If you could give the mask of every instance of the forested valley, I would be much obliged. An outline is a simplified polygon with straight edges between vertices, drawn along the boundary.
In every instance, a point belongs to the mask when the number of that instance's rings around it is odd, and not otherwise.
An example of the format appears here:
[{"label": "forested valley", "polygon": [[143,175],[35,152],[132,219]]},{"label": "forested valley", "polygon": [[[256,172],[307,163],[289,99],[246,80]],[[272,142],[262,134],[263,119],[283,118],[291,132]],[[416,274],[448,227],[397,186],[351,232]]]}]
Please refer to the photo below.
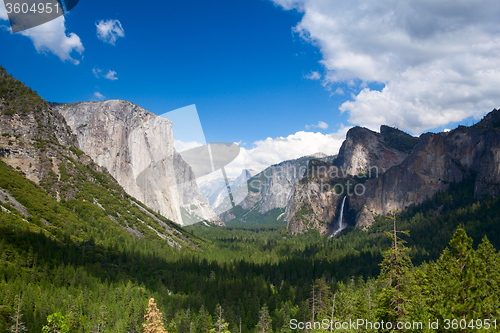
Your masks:
[{"label": "forested valley", "polygon": [[[497,251],[500,247],[500,197],[486,197],[479,201],[474,197],[475,174],[459,183],[450,183],[448,190],[404,211],[376,217],[376,222],[365,232],[349,226],[334,238],[323,237],[315,230],[292,236],[282,222],[271,223],[272,215],[255,224],[228,223],[226,227],[206,226],[202,223],[182,228],[128,196],[114,179],[77,148],[61,117],[33,91],[0,68],[0,117],[2,128],[0,154],[4,160],[0,161],[0,332],[233,332],[263,332],[322,331],[373,332],[392,331],[387,325],[354,327],[350,323],[361,320],[373,323],[423,323],[400,330],[422,332],[498,331],[500,300],[500,259]],[[40,176],[38,185],[26,178],[26,171]],[[5,163],[5,159],[18,163],[16,168]],[[333,324],[325,330],[324,323]]]},{"label": "forested valley", "polygon": [[[156,332],[151,326],[145,330],[146,314],[162,312],[161,322],[166,332],[291,332],[295,327],[289,321],[339,323],[363,319],[374,322],[423,322],[425,331],[429,321],[440,320],[440,328],[427,331],[462,331],[460,327],[444,329],[444,319],[465,319],[470,331],[482,325],[482,331],[495,331],[494,325],[499,318],[500,261],[497,251],[500,241],[499,223],[500,201],[497,197],[477,202],[472,195],[474,182],[471,178],[402,213],[378,217],[377,222],[368,232],[348,228],[337,238],[327,239],[312,231],[304,235],[290,236],[284,225],[258,226],[230,225],[226,228],[195,225],[186,228],[199,248],[176,249],[153,237],[145,239],[128,237],[117,231],[97,225],[79,238],[63,228],[50,227],[34,219],[25,219],[4,202],[0,214],[0,330],[48,332]],[[83,224],[98,221],[100,209],[81,201],[58,202],[47,196],[43,209],[57,217],[68,213]],[[13,169],[2,163],[1,185],[14,193],[16,188],[28,193],[37,189]],[[385,331],[380,328],[350,328],[344,331]],[[37,205],[37,200],[28,196],[25,205]],[[149,302],[152,297],[159,311],[153,311]],[[326,331],[317,327],[306,331]]]}]

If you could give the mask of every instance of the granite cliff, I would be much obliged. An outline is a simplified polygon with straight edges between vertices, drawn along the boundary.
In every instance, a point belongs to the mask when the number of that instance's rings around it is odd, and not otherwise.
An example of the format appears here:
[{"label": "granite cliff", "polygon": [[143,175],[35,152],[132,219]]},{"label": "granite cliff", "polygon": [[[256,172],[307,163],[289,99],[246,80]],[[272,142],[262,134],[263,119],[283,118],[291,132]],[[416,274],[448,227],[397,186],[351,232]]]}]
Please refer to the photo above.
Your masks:
[{"label": "granite cliff", "polygon": [[307,172],[305,176],[295,187],[288,203],[284,219],[288,222],[288,229],[294,234],[304,232],[311,228],[319,230],[321,234],[331,234],[337,229],[340,209],[339,205],[344,196],[348,196],[344,215],[348,214],[350,210],[359,210],[361,206],[356,199],[366,186],[370,179],[375,179],[395,165],[399,165],[408,155],[418,139],[398,130],[387,126],[382,126],[379,133],[360,127],[355,127],[349,130],[336,158],[330,161],[312,160],[308,163]]},{"label": "granite cliff", "polygon": [[80,148],[100,166],[106,169],[128,193],[164,216],[182,225],[204,220],[223,225],[200,192],[192,169],[175,150],[171,121],[156,115],[132,103],[121,100],[110,100],[102,102],[90,102],[57,106],[56,110],[63,115],[72,131],[76,135]]},{"label": "granite cliff", "polygon": [[418,139],[398,130],[384,125],[382,125],[379,133],[360,127],[354,127],[349,130],[341,147],[337,158],[333,163],[347,174],[352,176],[368,172],[382,174],[392,166],[400,164],[408,155]]},{"label": "granite cliff", "polygon": [[87,241],[93,238],[100,241],[108,237],[130,237],[165,242],[172,247],[179,248],[186,247],[197,248],[189,239],[189,235],[171,221],[151,211],[127,194],[124,190],[105,168],[97,164],[79,148],[78,140],[60,113],[24,84],[8,75],[4,68],[0,67],[0,188],[2,211],[12,216],[18,215],[33,228],[39,228],[53,237],[59,238],[63,236],[76,241]]},{"label": "granite cliff", "polygon": [[417,139],[392,127],[382,126],[380,133],[357,127],[350,130],[336,160],[330,163],[310,161],[307,175],[296,185],[287,207],[286,217],[289,229],[294,233],[299,233],[311,228],[317,229],[324,234],[328,234],[337,227],[340,198],[347,196],[344,216],[351,218],[348,222],[363,230],[373,224],[375,215],[388,213],[392,210],[404,210],[412,204],[418,204],[431,197],[438,191],[446,190],[450,183],[460,181],[470,177],[475,179],[475,197],[479,199],[488,195],[498,195],[500,189],[500,110],[492,110],[482,121],[471,127],[461,126],[451,132],[433,133],[425,133]]},{"label": "granite cliff", "polygon": [[412,204],[418,204],[438,191],[447,189],[449,183],[458,182],[469,177],[475,177],[475,196],[478,200],[487,195],[497,196],[499,192],[500,186],[500,110],[493,110],[481,121],[475,125],[470,127],[461,126],[449,132],[435,133],[426,133],[421,135],[411,154],[400,164],[389,170],[378,179],[372,181],[368,184],[364,204],[368,210],[375,214],[385,214],[393,209],[403,210]]}]

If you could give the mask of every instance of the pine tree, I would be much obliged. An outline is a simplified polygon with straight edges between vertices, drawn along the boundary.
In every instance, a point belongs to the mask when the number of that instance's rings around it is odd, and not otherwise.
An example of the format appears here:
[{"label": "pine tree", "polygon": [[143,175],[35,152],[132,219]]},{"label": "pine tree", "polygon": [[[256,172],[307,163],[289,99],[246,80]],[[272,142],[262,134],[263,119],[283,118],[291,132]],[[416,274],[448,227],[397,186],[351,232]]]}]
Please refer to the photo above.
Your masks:
[{"label": "pine tree", "polygon": [[478,260],[480,261],[481,269],[484,270],[484,277],[480,282],[481,286],[479,287],[480,297],[478,304],[480,308],[478,310],[484,318],[492,318],[500,316],[500,259],[495,249],[486,236],[485,235],[482,242],[478,247],[476,252]]},{"label": "pine tree", "polygon": [[381,319],[395,323],[403,320],[407,316],[410,311],[411,295],[412,275],[410,271],[412,264],[409,254],[409,248],[404,246],[405,242],[398,235],[399,232],[408,236],[408,231],[397,231],[396,226],[396,212],[391,212],[390,217],[393,221],[393,233],[385,232],[391,239],[393,245],[384,252],[384,259],[381,265],[381,272],[378,280],[387,286],[380,292],[378,301],[377,316]]},{"label": "pine tree", "polygon": [[276,332],[283,333],[292,333],[293,331],[290,327],[290,322],[292,318],[297,318],[298,316],[297,314],[299,310],[298,306],[293,304],[290,300],[285,301],[287,302],[282,302],[280,307],[278,307],[275,311],[274,321],[273,322],[275,327],[281,328]]},{"label": "pine tree", "polygon": [[163,318],[162,314],[158,309],[154,301],[154,298],[150,298],[148,306],[146,313],[144,317],[146,321],[143,325],[144,329],[144,333],[167,333],[163,326],[163,321],[162,323]]},{"label": "pine tree", "polygon": [[268,333],[272,332],[272,321],[270,317],[267,305],[264,305],[261,310],[260,313],[258,324],[256,326],[257,332],[262,333]]},{"label": "pine tree", "polygon": [[311,311],[312,315],[312,321],[317,321],[326,318],[329,314],[331,310],[330,299],[331,301],[331,292],[329,287],[325,283],[324,279],[319,279],[315,281],[312,287],[310,302]]},{"label": "pine tree", "polygon": [[472,239],[468,237],[464,229],[459,226],[449,244],[450,248],[445,249],[443,253],[434,266],[432,271],[434,275],[430,282],[435,302],[433,307],[436,317],[441,319],[454,318],[459,320],[464,319],[468,322],[472,319],[478,319],[491,318],[498,310],[498,259],[494,250],[486,239],[478,249],[477,254],[472,247]]},{"label": "pine tree", "polygon": [[21,306],[21,292],[19,292],[18,297],[18,301],[16,315],[11,318],[11,319],[16,323],[11,326],[10,331],[15,333],[26,332],[27,330],[25,323],[21,321],[23,315],[20,310]]},{"label": "pine tree", "polygon": [[202,305],[199,312],[198,318],[198,322],[197,327],[199,332],[204,333],[209,333],[212,327],[212,318],[210,314],[206,311],[204,306]]},{"label": "pine tree", "polygon": [[229,328],[228,330],[229,323],[225,322],[223,315],[224,311],[221,305],[217,303],[216,310],[216,315],[217,321],[212,325],[214,326],[210,331],[210,333],[230,333]]}]

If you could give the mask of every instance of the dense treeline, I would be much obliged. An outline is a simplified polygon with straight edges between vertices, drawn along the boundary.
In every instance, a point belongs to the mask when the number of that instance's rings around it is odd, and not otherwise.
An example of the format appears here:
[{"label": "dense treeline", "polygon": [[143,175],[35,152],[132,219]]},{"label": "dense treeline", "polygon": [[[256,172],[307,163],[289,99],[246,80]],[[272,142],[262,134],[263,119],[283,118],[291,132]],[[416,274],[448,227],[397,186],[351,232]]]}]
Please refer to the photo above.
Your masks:
[{"label": "dense treeline", "polygon": [[[338,239],[324,239],[314,232],[292,238],[283,228],[240,229],[194,226],[188,229],[208,239],[202,245],[203,251],[177,250],[153,239],[137,239],[108,231],[105,237],[75,238],[60,228],[52,228],[25,220],[9,207],[11,212],[0,211],[0,329],[11,327],[19,305],[22,321],[30,331],[40,332],[50,314],[62,313],[71,332],[141,332],[148,299],[153,297],[162,313],[166,329],[170,332],[207,332],[222,319],[230,332],[250,332],[268,323],[274,332],[289,332],[290,320],[310,321],[314,318],[331,319],[331,311],[335,297],[335,320],[366,318],[374,320],[395,316],[384,308],[393,293],[387,287],[387,273],[380,266],[393,242],[383,233],[393,229],[391,217],[381,217],[368,233],[350,229]],[[420,266],[416,270],[409,262],[402,278],[413,288],[400,291],[408,306],[404,318],[421,321],[442,318],[453,309],[437,290],[446,289],[445,270],[453,261],[453,250],[442,252],[458,226],[462,224],[470,235],[487,235],[491,239],[498,237],[499,199],[489,199],[477,202],[467,197],[470,183],[465,182],[398,216],[398,229],[409,229],[412,237],[406,237],[408,258]],[[467,254],[477,262],[469,272],[476,271],[479,266],[490,270],[477,278],[485,291],[498,286],[491,283],[486,290],[483,283],[499,281],[497,274],[497,256],[487,241],[476,250],[467,244]],[[323,287],[322,305],[312,307],[312,293]],[[497,300],[491,299],[489,309],[498,308]],[[433,308],[440,299],[442,308],[439,313]],[[478,298],[472,306],[488,304]],[[460,243],[471,244],[461,233]],[[498,315],[490,310],[489,319]],[[217,315],[219,307],[224,315]],[[477,254],[485,252],[483,259]]]},{"label": "dense treeline", "polygon": [[[423,322],[438,320],[445,326],[445,319],[475,319],[489,319],[491,326],[498,319],[500,270],[500,259],[486,237],[475,251],[472,247],[472,241],[460,227],[449,245],[437,261],[424,264],[417,269],[413,268],[407,249],[393,246],[385,252],[380,276],[365,280],[354,276],[344,281],[336,281],[320,273],[307,275],[293,287],[284,276],[279,286],[273,283],[283,277],[272,278],[272,271],[279,270],[280,265],[268,267],[246,263],[227,265],[184,257],[168,263],[158,258],[122,253],[120,257],[113,257],[111,249],[105,249],[93,244],[61,244],[38,233],[19,227],[20,222],[11,214],[1,213],[2,223],[2,234],[0,266],[0,299],[4,300],[0,308],[3,328],[12,325],[19,299],[23,323],[33,331],[40,331],[50,313],[61,312],[72,332],[117,332],[142,331],[143,317],[148,297],[154,297],[164,314],[164,320],[170,332],[208,332],[217,322],[217,307],[224,309],[223,317],[231,332],[239,331],[240,318],[243,331],[253,331],[267,312],[269,326],[278,332],[290,332],[290,320],[295,319],[300,322],[322,322],[326,319],[336,322],[364,319],[374,322]],[[394,305],[394,299],[400,299],[401,312]],[[336,310],[331,317],[334,301]]]}]

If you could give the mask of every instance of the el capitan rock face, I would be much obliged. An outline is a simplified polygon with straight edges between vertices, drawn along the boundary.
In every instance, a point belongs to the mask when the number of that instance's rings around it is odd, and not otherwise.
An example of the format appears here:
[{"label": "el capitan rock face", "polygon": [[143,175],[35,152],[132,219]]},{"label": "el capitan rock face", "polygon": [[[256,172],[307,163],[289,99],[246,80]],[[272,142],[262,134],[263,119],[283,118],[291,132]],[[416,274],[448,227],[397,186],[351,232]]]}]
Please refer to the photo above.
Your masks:
[{"label": "el capitan rock face", "polygon": [[77,137],[80,148],[99,165],[105,168],[129,194],[164,216],[180,224],[185,224],[190,218],[194,220],[200,217],[217,224],[223,224],[202,196],[195,181],[195,177],[190,167],[174,149],[174,142],[171,121],[151,113],[132,103],[121,100],[110,100],[103,102],[89,102],[72,105],[62,105],[55,108],[62,114]]},{"label": "el capitan rock face", "polygon": [[[72,235],[81,240],[98,230],[105,231],[106,235],[120,234],[145,239],[147,235],[160,238],[174,248],[180,249],[186,247],[197,248],[177,225],[165,218],[154,214],[135,199],[125,194],[124,190],[105,168],[97,164],[79,148],[78,140],[60,113],[28,87],[8,74],[5,69],[0,66],[0,149],[0,156],[4,188],[0,188],[1,201],[17,211],[24,217],[36,219],[32,221],[24,220],[36,226],[38,220],[52,230],[47,233]],[[59,204],[49,207],[47,203],[53,202],[53,197]],[[86,225],[89,215],[92,221],[91,225]],[[99,224],[99,229],[95,229],[95,224]]]}]

